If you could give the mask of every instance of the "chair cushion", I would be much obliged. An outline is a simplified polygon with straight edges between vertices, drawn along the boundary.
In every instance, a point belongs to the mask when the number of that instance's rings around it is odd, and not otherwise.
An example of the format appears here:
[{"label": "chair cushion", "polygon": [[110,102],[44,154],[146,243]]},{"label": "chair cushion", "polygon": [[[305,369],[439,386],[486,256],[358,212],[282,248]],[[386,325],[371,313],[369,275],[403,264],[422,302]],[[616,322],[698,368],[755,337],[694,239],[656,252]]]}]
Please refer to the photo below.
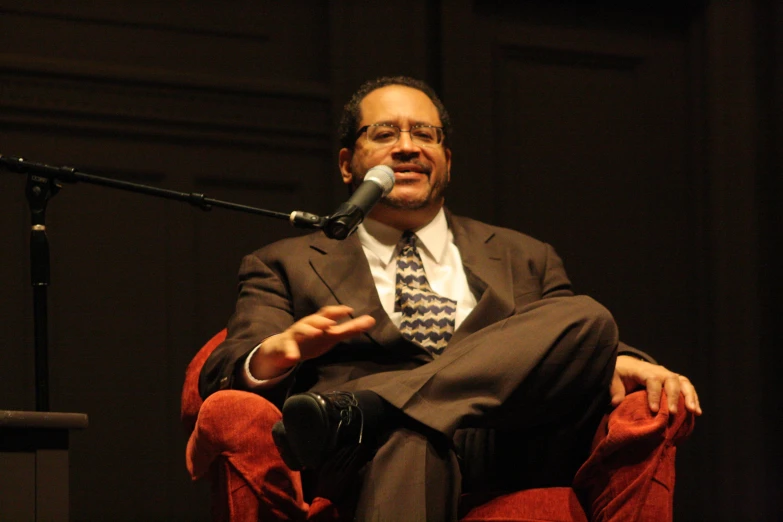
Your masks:
[{"label": "chair cushion", "polygon": [[555,522],[588,522],[586,516],[573,489],[565,487],[550,487],[524,490],[499,496],[470,510],[461,520],[461,522],[534,522],[546,521]]}]

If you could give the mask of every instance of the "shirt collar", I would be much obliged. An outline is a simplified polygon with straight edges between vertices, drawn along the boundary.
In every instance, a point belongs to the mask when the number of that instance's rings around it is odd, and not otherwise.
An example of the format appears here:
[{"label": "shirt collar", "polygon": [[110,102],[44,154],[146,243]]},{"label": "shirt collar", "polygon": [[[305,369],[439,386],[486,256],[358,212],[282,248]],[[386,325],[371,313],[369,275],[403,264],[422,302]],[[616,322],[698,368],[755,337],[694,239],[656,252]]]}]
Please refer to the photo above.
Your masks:
[{"label": "shirt collar", "polygon": [[[357,235],[362,245],[376,255],[384,265],[388,264],[394,256],[396,247],[402,235],[402,231],[369,218],[357,227]],[[427,224],[419,229],[414,231],[420,244],[437,263],[441,263],[446,252],[451,236],[443,208],[441,208],[434,218]]]}]

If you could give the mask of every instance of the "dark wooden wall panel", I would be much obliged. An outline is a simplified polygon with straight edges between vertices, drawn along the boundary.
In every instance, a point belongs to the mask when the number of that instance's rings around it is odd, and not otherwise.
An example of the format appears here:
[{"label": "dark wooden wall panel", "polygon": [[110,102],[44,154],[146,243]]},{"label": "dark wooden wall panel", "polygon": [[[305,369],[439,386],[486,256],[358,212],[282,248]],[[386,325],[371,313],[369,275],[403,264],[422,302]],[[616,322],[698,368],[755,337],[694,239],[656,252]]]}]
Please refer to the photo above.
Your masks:
[{"label": "dark wooden wall panel", "polygon": [[[166,371],[170,354],[165,342],[168,303],[165,298],[165,278],[177,275],[166,273],[165,248],[164,203],[148,201],[135,195],[121,194],[105,197],[105,191],[97,187],[81,187],[69,193],[69,201],[52,212],[52,223],[61,223],[52,234],[52,247],[55,252],[51,298],[52,310],[52,408],[58,411],[89,411],[92,422],[84,437],[75,437],[73,446],[74,484],[81,486],[73,493],[74,508],[90,510],[97,507],[89,491],[123,491],[112,508],[128,513],[153,512],[160,501],[147,493],[166,490],[167,476],[148,472],[167,460],[166,440],[157,429],[149,427],[166,425],[171,387]],[[136,465],[126,468],[118,456],[133,458]],[[126,484],[145,484],[145,488],[128,488]],[[54,217],[62,211],[68,214],[61,221]]]},{"label": "dark wooden wall panel", "polygon": [[[222,328],[233,310],[236,294],[237,272],[241,257],[270,242],[301,233],[286,221],[259,216],[241,214],[216,208],[208,214],[196,216],[196,240],[194,247],[194,261],[196,292],[196,314],[199,325],[210,324],[211,331],[200,331],[204,340],[216,332],[215,326]],[[323,158],[302,156],[296,157],[291,153],[279,155],[265,163],[266,168],[281,172],[272,186],[265,187],[262,181],[258,182],[225,184],[225,178],[219,184],[209,179],[200,179],[196,189],[217,199],[241,202],[245,204],[288,213],[294,209],[323,214],[328,213],[328,201],[325,197],[330,182],[329,169]],[[308,171],[316,173],[320,176],[318,183],[302,184],[293,173]]]},{"label": "dark wooden wall panel", "polygon": [[[0,370],[3,378],[0,378],[0,394],[7,409],[29,409],[35,405],[32,396],[34,384],[34,360],[32,346],[32,297],[30,283],[28,252],[30,221],[24,196],[25,177],[8,175],[4,171],[0,177],[0,223],[2,241],[0,251],[0,286],[3,296],[0,300],[0,341],[3,345],[0,349]],[[21,389],[30,393],[20,393]]]},{"label": "dark wooden wall panel", "polygon": [[[676,359],[667,363],[682,366],[677,346],[693,346],[696,339],[688,319],[696,305],[692,281],[701,256],[692,242],[693,209],[691,180],[685,174],[689,159],[686,137],[691,125],[687,118],[687,35],[678,27],[640,26],[641,37],[631,30],[597,25],[572,26],[553,20],[542,23],[543,14],[499,11],[486,13],[465,3],[455,19],[468,20],[480,28],[478,42],[446,38],[446,56],[462,56],[462,67],[448,70],[443,83],[458,122],[467,118],[471,125],[456,128],[454,188],[457,196],[455,206],[477,209],[491,221],[520,230],[556,245],[578,290],[597,297],[615,312],[627,342],[642,344],[665,359],[670,352]],[[467,158],[472,164],[461,163],[460,152],[469,148],[482,151]],[[478,80],[467,84],[466,71],[481,70]],[[479,204],[460,198],[476,193]],[[679,296],[673,303],[671,293],[676,287]],[[628,24],[639,23],[629,16]]]},{"label": "dark wooden wall panel", "polygon": [[[684,171],[687,160],[683,128],[669,119],[684,121],[682,94],[686,82],[680,54],[657,56],[651,54],[659,45],[650,48],[650,55],[625,53],[621,47],[614,54],[590,52],[584,45],[579,49],[505,46],[496,53],[494,106],[495,121],[497,221],[550,242],[560,250],[578,290],[607,303],[616,315],[630,343],[643,332],[653,334],[642,340],[652,346],[693,345],[695,336],[689,326],[688,313],[695,305],[692,284],[693,259],[698,257],[690,242],[691,208],[690,187]],[[671,67],[666,82],[657,80],[661,67],[651,63],[657,60]],[[672,286],[681,292],[675,311],[670,300]],[[662,326],[654,327],[661,318],[666,318]]]},{"label": "dark wooden wall panel", "polygon": [[[761,278],[763,253],[762,230],[774,221],[764,214],[760,201],[764,181],[770,174],[779,179],[764,158],[762,143],[774,135],[762,105],[768,101],[760,88],[760,80],[767,71],[761,68],[760,55],[768,49],[757,36],[764,16],[759,8],[763,3],[716,3],[706,13],[699,41],[704,57],[703,131],[705,191],[707,209],[706,234],[709,251],[707,308],[709,313],[705,328],[709,338],[708,351],[702,355],[705,374],[704,398],[714,404],[713,413],[702,422],[703,437],[697,451],[701,472],[708,477],[720,476],[722,494],[714,495],[702,490],[701,500],[719,520],[780,518],[780,514],[766,510],[765,499],[779,498],[780,484],[768,482],[765,470],[776,469],[768,455],[778,444],[765,447],[764,432],[780,430],[781,417],[764,408],[764,398],[780,400],[780,386],[762,379],[767,368],[781,369],[780,346],[763,341],[764,327],[780,297],[763,296],[769,282]],[[779,324],[780,315],[772,319]]]},{"label": "dark wooden wall panel", "polygon": [[[3,44],[0,54],[0,125],[3,153],[58,165],[68,164],[82,171],[285,212],[298,209],[325,214],[335,206],[331,164],[332,94],[329,84],[328,24],[329,6],[323,1],[236,3],[229,9],[210,2],[170,3],[6,3],[0,10]],[[185,436],[179,424],[179,398],[185,367],[200,345],[223,326],[233,307],[237,268],[241,256],[273,240],[295,233],[286,222],[219,209],[206,213],[186,205],[83,183],[67,186],[50,202],[47,223],[52,252],[52,285],[50,293],[51,404],[55,410],[88,412],[91,428],[72,437],[72,517],[79,520],[205,520],[209,512],[204,486],[191,486],[184,468]],[[2,259],[8,322],[3,325],[2,387],[4,408],[34,408],[31,313],[27,268],[27,210],[22,191],[24,177],[3,176],[3,226],[9,231]]]},{"label": "dark wooden wall panel", "polygon": [[2,52],[15,57],[36,58],[39,63],[52,63],[59,67],[101,68],[110,71],[136,68],[138,72],[211,76],[215,78],[244,78],[254,80],[265,78],[305,81],[322,81],[328,74],[327,48],[320,44],[327,35],[328,26],[322,23],[328,16],[328,3],[316,0],[299,0],[283,4],[269,1],[255,2],[232,2],[231,7],[204,1],[182,3],[174,2],[102,2],[77,1],[66,4],[57,1],[37,2],[33,5],[22,0],[5,2],[0,11],[3,29],[7,29],[7,43]]}]

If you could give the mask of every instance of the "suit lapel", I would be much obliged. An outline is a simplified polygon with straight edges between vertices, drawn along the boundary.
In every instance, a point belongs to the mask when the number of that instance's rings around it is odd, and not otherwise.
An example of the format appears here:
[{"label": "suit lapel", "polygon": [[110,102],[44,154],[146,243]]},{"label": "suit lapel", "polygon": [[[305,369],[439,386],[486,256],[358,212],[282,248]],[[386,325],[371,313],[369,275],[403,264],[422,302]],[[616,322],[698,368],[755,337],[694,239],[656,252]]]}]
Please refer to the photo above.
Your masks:
[{"label": "suit lapel", "polygon": [[377,323],[367,334],[373,341],[385,347],[401,340],[401,334],[382,307],[368,263],[358,238],[355,234],[342,241],[332,240],[321,234],[314,236],[311,246],[310,264],[318,276],[328,288],[338,303],[352,307],[354,311],[354,316],[371,315]]},{"label": "suit lapel", "polygon": [[[482,223],[454,216],[447,212],[447,217],[471,287],[477,294],[477,305],[454,333],[451,344],[485,327],[510,316],[514,309],[511,262],[508,253],[496,239],[494,229]],[[338,302],[354,308],[354,316],[371,315],[377,322],[367,334],[373,341],[382,346],[390,346],[402,341],[401,334],[382,307],[368,263],[358,238],[355,234],[343,241],[332,240],[321,234],[315,234],[311,243],[310,265]]]},{"label": "suit lapel", "polygon": [[457,217],[447,213],[456,244],[459,250],[470,286],[477,292],[477,305],[455,332],[451,341],[453,343],[483,328],[512,315],[514,308],[512,269],[507,250],[496,240],[495,231],[490,227],[482,223]]}]

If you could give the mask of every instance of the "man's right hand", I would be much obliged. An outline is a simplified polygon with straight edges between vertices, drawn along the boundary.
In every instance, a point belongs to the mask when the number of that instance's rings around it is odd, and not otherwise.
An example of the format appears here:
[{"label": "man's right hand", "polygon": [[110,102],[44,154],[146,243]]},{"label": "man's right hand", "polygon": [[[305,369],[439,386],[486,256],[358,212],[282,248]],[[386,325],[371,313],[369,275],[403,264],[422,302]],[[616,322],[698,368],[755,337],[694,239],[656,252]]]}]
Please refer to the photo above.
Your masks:
[{"label": "man's right hand", "polygon": [[256,379],[263,380],[274,378],[283,374],[299,362],[317,357],[327,352],[338,343],[368,330],[375,324],[375,319],[367,315],[351,319],[350,315],[354,311],[351,307],[340,305],[324,307],[314,314],[303,318],[292,325],[282,333],[271,336],[262,342],[250,362],[250,372]]}]

